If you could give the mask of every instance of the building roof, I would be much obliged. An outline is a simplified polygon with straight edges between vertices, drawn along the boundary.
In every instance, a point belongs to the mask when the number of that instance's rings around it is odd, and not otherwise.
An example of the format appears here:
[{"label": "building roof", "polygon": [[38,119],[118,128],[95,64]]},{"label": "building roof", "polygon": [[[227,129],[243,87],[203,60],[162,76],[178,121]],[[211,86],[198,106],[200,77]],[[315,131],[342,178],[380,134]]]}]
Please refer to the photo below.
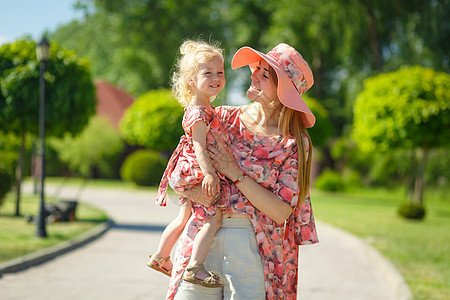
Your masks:
[{"label": "building roof", "polygon": [[134,102],[134,98],[122,90],[103,80],[98,80],[95,82],[96,92],[96,97],[98,102],[96,107],[97,115],[105,117],[111,124],[114,128],[119,129],[119,123],[124,114],[125,110]]}]

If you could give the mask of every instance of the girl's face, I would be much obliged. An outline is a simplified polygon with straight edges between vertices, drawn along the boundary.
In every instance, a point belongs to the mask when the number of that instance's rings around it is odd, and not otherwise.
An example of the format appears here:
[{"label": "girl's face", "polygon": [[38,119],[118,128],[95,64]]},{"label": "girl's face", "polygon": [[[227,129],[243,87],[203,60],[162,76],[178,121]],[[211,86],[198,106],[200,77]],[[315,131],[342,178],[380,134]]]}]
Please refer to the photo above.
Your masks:
[{"label": "girl's face", "polygon": [[278,99],[277,96],[277,87],[273,83],[269,76],[269,64],[265,61],[261,61],[252,74],[251,77],[252,82],[246,94],[248,98],[254,101],[259,102],[262,104],[267,103],[271,103]]},{"label": "girl's face", "polygon": [[223,64],[223,59],[221,56],[217,56],[208,62],[199,64],[199,70],[196,76],[192,77],[189,82],[193,90],[194,94],[198,101],[207,105],[210,101],[211,97],[216,96],[223,89],[225,84],[225,80]]}]

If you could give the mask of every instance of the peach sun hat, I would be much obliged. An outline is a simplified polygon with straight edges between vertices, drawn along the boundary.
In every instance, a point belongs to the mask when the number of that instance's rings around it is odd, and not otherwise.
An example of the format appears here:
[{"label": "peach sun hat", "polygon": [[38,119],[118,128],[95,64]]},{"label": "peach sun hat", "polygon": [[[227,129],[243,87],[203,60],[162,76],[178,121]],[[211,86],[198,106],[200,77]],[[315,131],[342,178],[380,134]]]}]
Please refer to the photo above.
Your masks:
[{"label": "peach sun hat", "polygon": [[232,69],[236,69],[248,65],[253,73],[259,62],[263,60],[267,62],[276,72],[278,79],[277,93],[279,99],[282,104],[292,109],[302,112],[302,122],[306,128],[312,127],[315,123],[315,117],[310,110],[301,96],[313,85],[314,81],[312,72],[307,63],[300,54],[292,47],[282,42],[266,54],[247,46],[239,49],[235,54],[232,60]]}]

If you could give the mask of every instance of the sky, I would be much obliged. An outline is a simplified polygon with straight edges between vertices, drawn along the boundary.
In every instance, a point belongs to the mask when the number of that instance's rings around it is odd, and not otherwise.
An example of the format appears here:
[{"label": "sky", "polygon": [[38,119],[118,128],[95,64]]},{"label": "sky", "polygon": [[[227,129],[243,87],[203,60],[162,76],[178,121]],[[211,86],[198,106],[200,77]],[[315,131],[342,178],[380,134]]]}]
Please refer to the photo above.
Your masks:
[{"label": "sky", "polygon": [[53,31],[60,25],[68,23],[74,19],[82,18],[82,12],[76,10],[72,7],[77,0],[0,0],[0,44],[12,42],[26,34],[31,35],[34,40],[38,41],[46,30]]},{"label": "sky", "polygon": [[[81,11],[76,11],[73,7],[77,0],[0,0],[0,45],[12,42],[26,35],[31,35],[35,41],[39,41],[46,30],[53,31],[60,25],[66,24],[75,19],[82,18],[83,15]],[[248,102],[243,96],[240,90],[232,88],[229,92],[227,103],[230,105],[236,105]]]}]

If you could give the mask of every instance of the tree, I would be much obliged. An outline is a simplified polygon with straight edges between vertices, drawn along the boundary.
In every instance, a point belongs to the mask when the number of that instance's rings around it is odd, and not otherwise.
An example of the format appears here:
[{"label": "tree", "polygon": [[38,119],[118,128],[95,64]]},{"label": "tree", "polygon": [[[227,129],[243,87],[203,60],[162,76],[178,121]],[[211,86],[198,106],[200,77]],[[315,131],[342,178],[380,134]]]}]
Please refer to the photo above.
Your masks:
[{"label": "tree", "polygon": [[122,151],[124,144],[118,133],[106,120],[100,117],[92,117],[88,125],[81,134],[73,137],[67,132],[62,139],[53,139],[50,144],[56,149],[61,160],[67,164],[71,170],[79,173],[87,179],[93,176],[94,167],[104,174],[112,173],[111,169],[112,165],[111,160],[117,157]]},{"label": "tree", "polygon": [[326,147],[328,139],[332,137],[333,132],[333,128],[331,123],[329,119],[329,114],[325,107],[320,103],[317,99],[303,95],[304,100],[316,118],[316,123],[312,128],[306,129],[310,135],[313,146],[318,148],[322,148]]},{"label": "tree", "polygon": [[375,1],[363,0],[329,0],[325,6],[322,1],[306,0],[279,0],[270,20],[271,25],[266,32],[262,32],[264,44],[269,47],[281,42],[286,42],[298,49],[311,66],[316,81],[310,94],[319,99],[331,113],[330,118],[336,129],[336,134],[340,135],[345,126],[352,121],[353,104],[357,94],[362,88],[361,83],[363,79],[381,72],[397,70],[403,64],[422,64],[442,71],[448,70],[450,61],[448,47],[444,46],[450,38],[449,9],[449,1],[420,1],[416,0],[404,1],[379,0]]},{"label": "tree", "polygon": [[[39,65],[35,54],[36,46],[34,41],[19,40],[13,43],[0,46],[0,131],[14,134],[21,138],[17,184],[17,194],[16,215],[20,215],[19,207],[22,166],[26,133],[37,135],[39,128]],[[59,137],[68,132],[74,135],[80,132],[88,122],[90,116],[95,113],[96,100],[95,95],[95,89],[91,79],[87,60],[78,58],[73,51],[64,50],[55,43],[51,43],[50,50],[50,56],[44,76],[46,83],[46,135]]]},{"label": "tree", "polygon": [[53,37],[64,45],[91,59],[93,63],[94,75],[105,79],[122,87],[130,93],[137,96],[141,95],[149,90],[164,87],[169,87],[170,73],[179,47],[184,39],[200,37],[207,40],[214,40],[225,41],[223,26],[220,1],[198,0],[167,0],[149,1],[139,0],[121,1],[86,0],[78,2],[78,7],[85,10],[85,18],[81,21],[75,21],[67,25],[62,26],[54,33]]},{"label": "tree", "polygon": [[[367,152],[386,151],[393,149],[411,149],[412,160],[411,183],[409,189],[409,201],[422,205],[423,201],[424,179],[424,172],[429,151],[439,147],[447,147],[450,143],[450,117],[449,113],[450,101],[450,74],[437,72],[431,69],[419,66],[415,66],[384,74],[367,79],[364,83],[364,90],[359,94],[355,103],[353,128],[352,135],[362,149]],[[419,155],[420,161],[416,166],[416,155]]]},{"label": "tree", "polygon": [[165,89],[160,89],[149,92],[137,99],[127,110],[120,124],[120,130],[125,140],[132,145],[139,145],[144,146],[150,149],[169,152],[174,150],[178,142],[180,136],[184,133],[181,125],[183,114],[183,108],[175,99],[171,92]]}]

